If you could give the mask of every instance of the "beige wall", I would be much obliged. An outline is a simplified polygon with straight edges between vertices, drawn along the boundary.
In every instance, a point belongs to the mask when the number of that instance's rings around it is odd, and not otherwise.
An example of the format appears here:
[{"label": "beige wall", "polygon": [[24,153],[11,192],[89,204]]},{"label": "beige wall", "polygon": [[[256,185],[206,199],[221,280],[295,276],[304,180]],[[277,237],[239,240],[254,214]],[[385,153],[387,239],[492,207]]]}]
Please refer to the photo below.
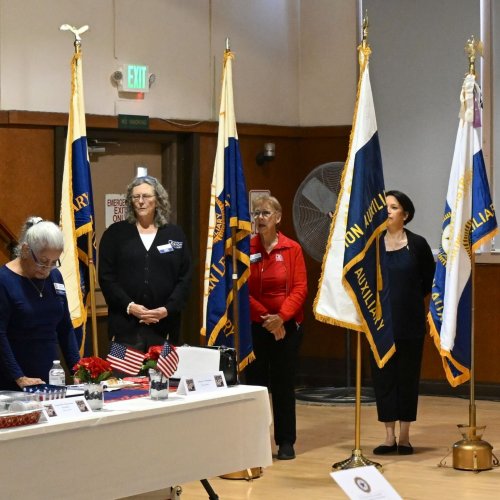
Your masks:
[{"label": "beige wall", "polygon": [[[87,24],[91,29],[82,36],[86,113],[103,115],[134,114],[171,119],[200,120],[215,120],[220,89],[221,61],[227,36],[236,55],[234,66],[235,107],[239,122],[269,124],[300,125],[302,114],[308,125],[324,124],[333,125],[350,123],[355,83],[355,60],[345,66],[340,74],[334,68],[335,58],[353,55],[355,2],[351,0],[100,0],[52,0],[34,1],[0,0],[0,105],[2,109],[57,112],[67,112],[69,99],[69,65],[73,50],[73,34],[59,31],[60,25],[67,23],[78,27]],[[111,74],[123,63],[147,63],[157,79],[151,90],[143,99],[119,95],[110,82]],[[315,90],[316,85],[325,88],[319,95]],[[326,20],[318,31],[318,21],[322,19]],[[328,101],[342,103],[333,105]]]}]

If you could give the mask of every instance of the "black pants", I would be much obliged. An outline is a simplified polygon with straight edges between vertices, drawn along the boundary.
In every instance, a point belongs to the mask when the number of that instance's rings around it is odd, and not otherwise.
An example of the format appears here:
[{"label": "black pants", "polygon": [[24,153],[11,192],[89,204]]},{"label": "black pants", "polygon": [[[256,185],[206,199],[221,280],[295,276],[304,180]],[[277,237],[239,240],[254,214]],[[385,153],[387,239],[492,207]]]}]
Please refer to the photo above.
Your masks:
[{"label": "black pants", "polygon": [[382,422],[404,421],[411,422],[416,420],[418,401],[420,373],[424,338],[415,338],[395,340],[396,351],[382,369],[378,368],[373,355],[370,356],[372,376],[376,399],[378,420]]},{"label": "black pants", "polygon": [[293,319],[285,324],[286,335],[282,340],[276,341],[274,335],[257,323],[252,323],[252,336],[254,353],[257,359],[248,365],[245,371],[247,383],[251,385],[259,385],[267,387],[272,394],[272,399],[274,422],[274,436],[276,444],[280,445],[285,442],[294,444],[296,440],[295,384],[296,369],[298,360],[298,353],[302,337],[301,327],[298,327]]},{"label": "black pants", "polygon": [[129,336],[121,338],[117,335],[114,340],[116,342],[125,346],[134,348],[142,352],[146,353],[151,346],[158,345],[163,345],[166,339],[162,336],[146,325],[139,325],[139,327],[135,329],[134,336]]}]

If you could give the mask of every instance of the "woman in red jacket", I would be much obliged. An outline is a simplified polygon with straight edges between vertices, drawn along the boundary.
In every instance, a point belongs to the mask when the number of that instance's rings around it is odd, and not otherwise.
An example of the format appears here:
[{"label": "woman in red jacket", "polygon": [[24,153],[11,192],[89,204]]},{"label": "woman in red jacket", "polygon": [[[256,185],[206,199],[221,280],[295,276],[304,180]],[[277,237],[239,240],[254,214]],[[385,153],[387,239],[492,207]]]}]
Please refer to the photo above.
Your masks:
[{"label": "woman in red jacket", "polygon": [[253,347],[256,360],[246,368],[246,379],[248,384],[267,386],[272,394],[275,442],[278,447],[278,459],[286,460],[295,458],[294,445],[296,438],[295,393],[295,378],[299,347],[302,337],[301,324],[303,320],[303,307],[307,293],[307,279],[304,259],[300,245],[278,231],[277,227],[281,220],[282,211],[279,201],[274,197],[265,195],[255,199],[253,216],[258,234],[252,238],[250,251],[251,273],[249,283]]}]

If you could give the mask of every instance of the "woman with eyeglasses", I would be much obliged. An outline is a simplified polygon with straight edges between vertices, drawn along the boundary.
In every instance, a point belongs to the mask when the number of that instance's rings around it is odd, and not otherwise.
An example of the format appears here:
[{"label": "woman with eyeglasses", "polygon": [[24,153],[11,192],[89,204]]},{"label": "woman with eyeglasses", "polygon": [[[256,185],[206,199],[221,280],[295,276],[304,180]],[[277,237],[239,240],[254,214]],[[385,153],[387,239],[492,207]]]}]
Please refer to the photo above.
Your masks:
[{"label": "woman with eyeglasses", "polygon": [[118,343],[145,352],[150,346],[163,344],[167,337],[174,345],[178,342],[180,327],[180,314],[189,296],[191,273],[191,259],[184,232],[179,226],[169,223],[170,207],[168,193],[156,178],[149,176],[137,177],[127,188],[126,199],[127,219],[113,224],[106,229],[100,242],[98,267],[99,282],[108,307],[108,337]]},{"label": "woman with eyeglasses", "polygon": [[48,382],[48,375],[54,360],[59,358],[59,348],[63,353],[67,366],[72,367],[80,360],[77,343],[70,316],[63,279],[58,267],[60,266],[59,258],[63,250],[63,236],[59,227],[51,222],[43,220],[39,217],[30,217],[24,224],[15,253],[17,257],[0,268],[0,390],[18,390],[26,386]]},{"label": "woman with eyeglasses", "polygon": [[259,197],[254,201],[253,214],[257,235],[252,238],[250,252],[251,273],[248,283],[249,284],[253,347],[256,359],[246,367],[246,380],[248,384],[267,386],[272,394],[272,399],[274,422],[274,438],[278,449],[277,458],[281,460],[295,459],[294,445],[296,440],[295,378],[299,347],[301,342],[302,334],[303,308],[307,293],[307,278],[303,253],[298,243],[285,236],[278,228],[282,215],[281,205],[275,197],[266,195]]}]

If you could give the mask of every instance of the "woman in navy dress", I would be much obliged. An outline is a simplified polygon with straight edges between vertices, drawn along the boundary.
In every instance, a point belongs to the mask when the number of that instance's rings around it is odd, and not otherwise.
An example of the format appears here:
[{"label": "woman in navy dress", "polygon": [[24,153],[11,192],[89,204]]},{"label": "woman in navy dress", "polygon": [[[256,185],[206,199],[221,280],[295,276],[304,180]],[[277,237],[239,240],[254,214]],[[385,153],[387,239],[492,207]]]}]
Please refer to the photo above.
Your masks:
[{"label": "woman in navy dress", "polygon": [[75,335],[70,317],[64,284],[61,274],[57,268],[63,248],[63,236],[58,226],[51,222],[45,221],[38,217],[30,217],[25,223],[16,252],[17,257],[0,268],[0,390],[19,390],[26,386],[48,382],[48,376],[54,360],[59,359],[61,350],[68,367],[72,367],[80,358]]},{"label": "woman in navy dress", "polygon": [[[387,255],[387,264],[389,276],[391,308],[396,351],[381,370],[371,355],[372,375],[377,405],[378,419],[385,424],[386,438],[382,444],[374,449],[375,454],[397,453],[401,455],[407,455],[413,453],[409,435],[411,422],[416,421],[419,389],[420,370],[422,357],[424,337],[426,332],[426,297],[431,291],[435,265],[431,249],[424,238],[406,229],[406,225],[413,219],[415,208],[409,197],[400,191],[388,191],[386,195],[388,214],[387,231],[384,238]],[[396,442],[396,424],[399,420],[399,438]]]}]

